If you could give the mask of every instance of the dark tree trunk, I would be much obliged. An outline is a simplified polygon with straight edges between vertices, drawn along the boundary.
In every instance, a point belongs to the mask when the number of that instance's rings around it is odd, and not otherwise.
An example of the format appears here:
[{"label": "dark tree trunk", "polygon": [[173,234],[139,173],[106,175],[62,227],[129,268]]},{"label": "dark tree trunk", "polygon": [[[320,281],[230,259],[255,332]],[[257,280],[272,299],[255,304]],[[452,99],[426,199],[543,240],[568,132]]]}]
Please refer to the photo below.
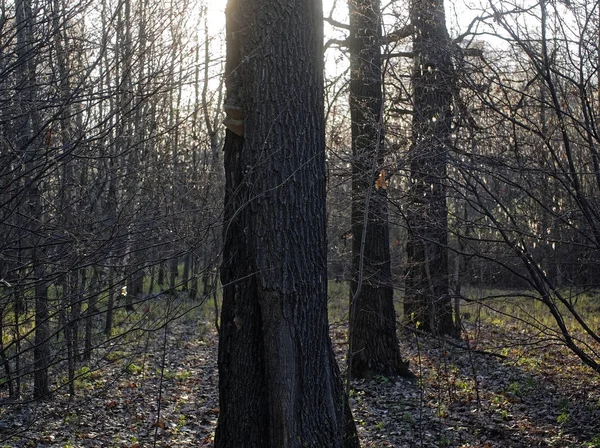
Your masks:
[{"label": "dark tree trunk", "polygon": [[161,289],[161,290],[164,289],[165,281],[165,262],[161,261],[158,267],[158,277],[157,282]]},{"label": "dark tree trunk", "polygon": [[85,324],[85,344],[83,357],[84,361],[90,361],[93,348],[93,336],[95,315],[98,313],[97,305],[98,301],[98,295],[100,291],[100,272],[98,268],[94,267],[92,280],[88,292],[87,305]]},{"label": "dark tree trunk", "polygon": [[302,447],[358,447],[358,441],[328,334],[326,301],[325,166],[321,2],[289,2],[281,0],[243,1],[229,0],[227,38],[228,110],[234,114],[238,106],[245,112],[243,125],[231,113],[225,145],[226,189],[225,243],[221,276],[224,290],[219,351],[220,395],[221,406],[215,441],[216,448],[260,447],[265,448]]},{"label": "dark tree trunk", "polygon": [[16,48],[17,60],[16,75],[19,82],[15,97],[20,109],[15,118],[16,144],[25,166],[25,205],[21,211],[26,218],[25,230],[27,235],[26,244],[30,249],[30,274],[36,279],[34,287],[35,314],[34,318],[35,332],[33,354],[33,398],[40,399],[50,395],[48,371],[50,356],[49,338],[50,340],[49,309],[46,280],[45,245],[42,237],[47,232],[44,228],[45,221],[39,170],[44,148],[40,139],[41,127],[38,105],[37,63],[34,32],[34,16],[31,0],[19,0],[15,2]]},{"label": "dark tree trunk", "polygon": [[382,80],[380,42],[380,2],[376,0],[349,0],[350,22],[350,49],[351,67],[350,104],[352,127],[353,166],[352,189],[352,276],[350,290],[350,314],[349,375],[357,379],[379,375],[394,376],[408,373],[407,364],[401,359],[396,331],[396,316],[394,308],[390,261],[387,195],[385,181],[382,122]]},{"label": "dark tree trunk", "polygon": [[190,276],[191,268],[190,268],[192,260],[192,256],[191,252],[187,252],[184,258],[184,262],[183,277],[181,282],[182,284],[182,290],[187,292],[189,290],[190,286]]},{"label": "dark tree trunk", "polygon": [[115,287],[114,280],[114,271],[110,264],[107,268],[107,292],[108,296],[107,301],[107,307],[105,325],[104,332],[107,337],[110,337],[112,332],[114,312]]},{"label": "dark tree trunk", "polygon": [[414,112],[413,117],[413,142],[410,152],[411,179],[407,212],[409,236],[407,244],[407,265],[404,306],[405,320],[435,334],[455,334],[452,318],[452,308],[449,291],[448,254],[446,187],[447,157],[451,135],[453,70],[450,41],[446,30],[443,0],[412,0],[411,19],[416,31],[413,44],[414,64],[412,77]]},{"label": "dark tree trunk", "polygon": [[[34,376],[33,397],[36,399],[48,398],[50,394],[50,384],[48,372],[51,356],[49,344],[50,335],[49,312],[49,302],[47,292],[47,287],[43,281],[38,281],[35,288],[35,324],[36,328],[35,335],[34,358]],[[38,259],[34,258],[36,265],[36,275],[45,274],[43,267]]]},{"label": "dark tree trunk", "polygon": [[190,285],[189,298],[194,301],[198,296],[199,280],[199,262],[200,264],[199,257],[194,256],[196,257],[192,257],[192,277],[190,281]]}]

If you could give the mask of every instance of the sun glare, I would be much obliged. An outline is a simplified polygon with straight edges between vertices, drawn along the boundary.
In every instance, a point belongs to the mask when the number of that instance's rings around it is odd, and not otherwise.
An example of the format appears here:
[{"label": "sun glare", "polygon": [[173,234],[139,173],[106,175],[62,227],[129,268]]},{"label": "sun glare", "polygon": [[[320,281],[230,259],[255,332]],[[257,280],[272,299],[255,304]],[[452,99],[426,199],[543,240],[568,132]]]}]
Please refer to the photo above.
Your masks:
[{"label": "sun glare", "polygon": [[225,27],[225,12],[226,0],[206,0],[207,12],[207,16],[210,28],[215,30]]}]

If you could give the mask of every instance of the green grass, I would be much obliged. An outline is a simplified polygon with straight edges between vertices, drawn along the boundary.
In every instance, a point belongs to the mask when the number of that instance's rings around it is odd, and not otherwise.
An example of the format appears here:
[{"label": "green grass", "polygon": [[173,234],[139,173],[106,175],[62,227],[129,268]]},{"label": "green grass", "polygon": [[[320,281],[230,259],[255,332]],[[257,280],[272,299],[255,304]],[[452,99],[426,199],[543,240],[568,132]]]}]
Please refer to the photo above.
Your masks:
[{"label": "green grass", "polygon": [[[558,326],[547,305],[537,298],[536,293],[525,291],[521,292],[487,289],[465,288],[466,296],[474,302],[461,304],[461,313],[465,321],[479,321],[498,326],[510,324],[519,329],[537,328],[542,329],[558,330]],[[565,297],[589,327],[596,331],[600,331],[600,294],[591,293],[576,293],[568,291],[562,291]],[[567,329],[574,334],[582,334],[582,329],[580,325],[568,310],[566,305],[555,299],[553,300],[564,319]]]},{"label": "green grass", "polygon": [[332,323],[342,322],[348,319],[349,288],[348,282],[340,282],[333,280],[328,280],[328,311],[329,321]]}]

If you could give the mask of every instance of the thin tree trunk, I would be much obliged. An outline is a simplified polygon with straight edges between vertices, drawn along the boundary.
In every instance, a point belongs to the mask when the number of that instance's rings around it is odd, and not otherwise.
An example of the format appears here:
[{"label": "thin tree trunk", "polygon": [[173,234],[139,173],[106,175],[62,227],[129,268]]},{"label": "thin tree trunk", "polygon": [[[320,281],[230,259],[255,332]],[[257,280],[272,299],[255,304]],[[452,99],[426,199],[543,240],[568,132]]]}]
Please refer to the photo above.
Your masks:
[{"label": "thin tree trunk", "polygon": [[[38,399],[49,397],[50,393],[48,368],[50,361],[50,348],[49,344],[50,336],[49,309],[49,301],[47,293],[47,287],[44,281],[45,271],[36,249],[34,253],[33,259],[35,275],[38,280],[35,287],[35,329],[36,327],[34,342],[34,379],[33,398]],[[36,208],[41,208],[41,203]]]},{"label": "thin tree trunk", "polygon": [[115,294],[114,279],[114,275],[113,270],[109,265],[107,268],[107,286],[108,290],[107,307],[105,323],[104,332],[106,337],[110,337],[112,332],[113,322],[114,298]]},{"label": "thin tree trunk", "polygon": [[93,348],[93,340],[94,318],[98,311],[97,306],[98,295],[100,287],[99,269],[95,267],[94,269],[92,281],[87,292],[88,296],[85,323],[86,323],[85,330],[85,343],[83,357],[84,361],[90,361]]},{"label": "thin tree trunk", "polygon": [[155,273],[156,275],[156,267],[157,266],[153,265],[149,268],[149,274],[150,278],[149,279],[148,293],[151,297],[154,293],[154,291],[156,280]]},{"label": "thin tree trunk", "polygon": [[189,296],[191,300],[195,300],[198,296],[199,282],[199,258],[195,256],[192,259],[192,277],[190,285],[190,289]]},{"label": "thin tree trunk", "polygon": [[49,307],[45,275],[43,234],[44,218],[37,164],[44,148],[39,136],[41,129],[39,114],[37,107],[37,62],[34,49],[34,19],[30,0],[16,0],[15,5],[15,16],[17,27],[17,74],[20,84],[18,93],[20,105],[23,109],[18,119],[17,128],[19,133],[16,138],[18,150],[23,156],[27,174],[25,179],[27,195],[24,213],[30,218],[27,227],[31,271],[35,279],[34,293],[35,313],[35,333],[33,355],[34,374],[33,397],[39,399],[47,397],[50,392],[49,386],[48,369],[50,354],[49,340],[50,336],[49,315]]},{"label": "thin tree trunk", "polygon": [[23,310],[22,301],[22,288],[15,284],[13,294],[14,329],[15,339],[15,356],[14,354],[15,369],[14,369],[16,378],[15,385],[15,398],[19,398],[21,394],[21,326],[20,315]]},{"label": "thin tree trunk", "polygon": [[69,389],[69,393],[72,398],[75,394],[74,383],[75,361],[75,357],[73,349],[74,345],[73,338],[73,331],[71,307],[74,301],[73,297],[75,293],[76,286],[72,283],[76,282],[73,272],[67,272],[62,277],[62,299],[60,305],[61,325],[63,329],[67,355],[67,373]]},{"label": "thin tree trunk", "polygon": [[184,259],[183,277],[182,280],[182,289],[187,292],[189,289],[191,267],[190,269],[192,255],[191,252],[187,252]]}]

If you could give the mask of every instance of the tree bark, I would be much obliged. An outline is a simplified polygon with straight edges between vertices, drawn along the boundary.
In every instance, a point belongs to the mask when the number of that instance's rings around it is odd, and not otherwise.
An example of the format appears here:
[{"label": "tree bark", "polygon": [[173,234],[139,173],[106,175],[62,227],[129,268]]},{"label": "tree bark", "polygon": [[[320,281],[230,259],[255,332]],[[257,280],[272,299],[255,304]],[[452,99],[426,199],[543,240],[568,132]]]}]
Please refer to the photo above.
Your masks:
[{"label": "tree bark", "polygon": [[409,152],[411,175],[407,219],[409,234],[407,245],[407,264],[404,305],[405,321],[436,334],[455,334],[452,318],[452,308],[449,291],[448,258],[448,213],[446,198],[447,153],[450,147],[452,116],[452,95],[453,75],[450,40],[446,28],[443,0],[414,0],[411,9],[411,19],[416,31],[413,43],[414,62],[412,82],[414,108],[412,130],[413,142]]},{"label": "tree bark", "polygon": [[240,127],[227,131],[225,146],[226,189],[225,242],[221,275],[224,290],[219,351],[220,395],[221,407],[215,441],[215,447],[358,447],[358,441],[328,334],[325,217],[325,139],[324,130],[321,2],[253,1],[230,0],[228,4],[227,49],[228,105],[237,102],[244,110],[243,137],[239,135]]},{"label": "tree bark", "polygon": [[[380,5],[379,0],[349,0],[350,22],[350,56],[351,66],[350,103],[353,157],[352,198],[352,277],[350,287],[350,309],[348,371],[351,378],[363,378],[375,375],[395,376],[408,374],[408,364],[401,359],[396,331],[396,316],[394,308],[390,260],[388,215],[384,165],[382,116],[382,75],[380,41],[381,36]],[[376,185],[378,178],[382,181]]]}]

